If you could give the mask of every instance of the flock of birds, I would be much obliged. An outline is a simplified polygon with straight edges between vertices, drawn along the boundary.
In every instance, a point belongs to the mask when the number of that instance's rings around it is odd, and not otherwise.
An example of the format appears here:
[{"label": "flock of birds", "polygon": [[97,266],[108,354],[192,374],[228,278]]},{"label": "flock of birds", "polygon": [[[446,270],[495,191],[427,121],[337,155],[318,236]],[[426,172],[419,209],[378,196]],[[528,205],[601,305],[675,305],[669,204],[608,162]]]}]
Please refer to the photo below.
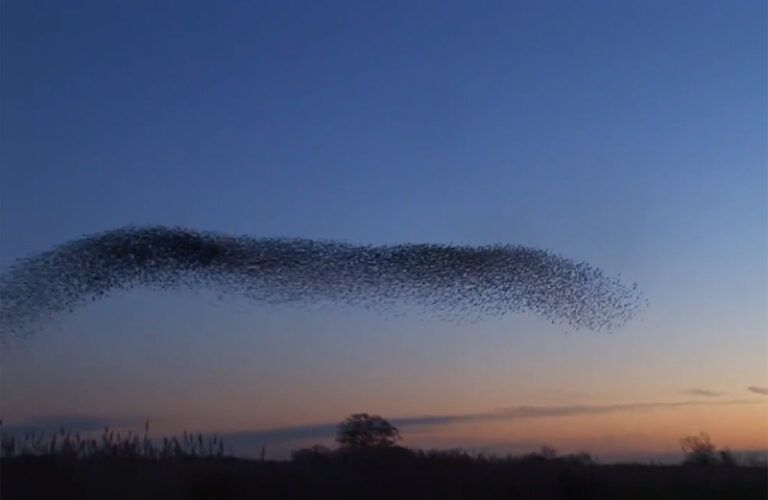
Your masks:
[{"label": "flock of birds", "polygon": [[215,289],[269,304],[333,303],[369,307],[385,312],[401,307],[414,307],[444,319],[480,318],[529,311],[556,323],[564,323],[573,328],[614,329],[629,321],[643,303],[635,285],[628,286],[586,263],[576,262],[543,250],[519,246],[499,245],[475,247],[431,244],[409,244],[386,246],[362,246],[332,241],[256,238],[157,226],[119,228],[66,243],[47,252],[17,261],[0,278],[0,323],[3,333],[31,331],[60,314],[116,291],[140,287],[167,290],[180,289]]}]

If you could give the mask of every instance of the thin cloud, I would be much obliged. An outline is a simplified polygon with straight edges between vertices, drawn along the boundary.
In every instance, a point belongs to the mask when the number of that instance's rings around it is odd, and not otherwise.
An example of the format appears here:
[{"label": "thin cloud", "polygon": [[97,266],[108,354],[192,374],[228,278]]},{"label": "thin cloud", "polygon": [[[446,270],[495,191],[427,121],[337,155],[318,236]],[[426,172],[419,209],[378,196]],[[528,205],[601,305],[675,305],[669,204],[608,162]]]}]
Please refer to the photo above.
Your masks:
[{"label": "thin cloud", "polygon": [[674,408],[685,406],[708,405],[754,404],[760,402],[751,400],[732,400],[728,401],[707,402],[699,401],[659,402],[604,405],[533,406],[523,406],[504,408],[493,412],[459,415],[426,416],[391,420],[397,425],[406,426],[429,425],[439,425],[489,420],[503,420],[529,418],[561,417],[639,411],[646,411],[655,409]]},{"label": "thin cloud", "polygon": [[724,392],[705,389],[695,388],[691,388],[680,392],[690,395],[706,397],[717,397],[725,394]]},{"label": "thin cloud", "polygon": [[113,427],[136,426],[141,424],[141,420],[135,419],[89,416],[57,415],[59,416],[31,417],[27,418],[15,423],[3,425],[3,432],[10,434],[43,433],[57,432],[61,429],[72,432],[85,432],[98,431],[108,427]]},{"label": "thin cloud", "polygon": [[[498,409],[494,411],[464,414],[440,415],[429,415],[409,417],[389,418],[390,422],[401,429],[411,427],[427,427],[475,422],[537,418],[553,418],[626,412],[639,412],[660,409],[671,409],[689,406],[714,406],[756,404],[764,404],[763,401],[753,400],[703,401],[697,400],[687,401],[638,403],[603,405],[530,406],[521,406]],[[262,445],[314,439],[329,439],[333,437],[337,423],[325,423],[315,425],[275,428],[262,430],[223,434],[224,439],[235,446],[251,448]]]},{"label": "thin cloud", "polygon": [[747,389],[752,392],[755,393],[763,395],[768,395],[768,387],[754,386],[749,386]]},{"label": "thin cloud", "polygon": [[322,424],[302,426],[275,428],[262,430],[222,434],[223,439],[228,443],[241,447],[254,449],[259,446],[266,444],[280,443],[313,439],[323,439],[332,437],[335,433],[337,424],[335,423]]}]

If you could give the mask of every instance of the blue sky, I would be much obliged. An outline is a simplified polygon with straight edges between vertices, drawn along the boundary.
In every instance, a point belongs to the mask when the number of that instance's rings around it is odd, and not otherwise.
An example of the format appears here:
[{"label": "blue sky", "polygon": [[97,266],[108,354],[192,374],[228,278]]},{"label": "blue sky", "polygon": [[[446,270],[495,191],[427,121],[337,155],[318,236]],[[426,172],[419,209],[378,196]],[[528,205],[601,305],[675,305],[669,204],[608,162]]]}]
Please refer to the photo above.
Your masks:
[{"label": "blue sky", "polygon": [[[437,242],[527,244],[587,261],[637,282],[651,303],[642,320],[613,335],[582,333],[572,337],[526,316],[470,326],[384,321],[353,312],[268,312],[256,306],[234,314],[226,305],[206,309],[199,297],[118,296],[64,321],[68,325],[5,354],[4,406],[21,417],[73,413],[64,401],[48,407],[31,403],[55,390],[86,401],[84,412],[111,414],[103,395],[121,386],[141,414],[164,413],[140,398],[148,386],[162,379],[180,392],[186,380],[207,380],[212,394],[250,376],[249,363],[266,367],[260,377],[283,391],[285,402],[263,387],[264,407],[250,413],[255,425],[283,426],[312,399],[346,398],[362,405],[368,400],[331,388],[346,376],[339,351],[352,374],[362,371],[359,393],[383,391],[382,409],[408,414],[450,411],[475,413],[528,401],[541,394],[535,380],[552,379],[547,387],[617,402],[664,399],[693,384],[729,391],[768,384],[766,364],[766,8],[763,1],[619,2],[227,2],[7,1],[2,6],[2,138],[0,180],[0,265],[84,234],[128,224],[164,224],[258,236],[331,238],[363,243]],[[74,383],[58,387],[51,379],[92,380],[97,375],[113,382],[84,396]],[[428,403],[442,380],[453,372],[460,390]],[[205,361],[208,352],[228,360],[235,350],[252,354],[238,363]],[[614,381],[584,373],[591,365],[619,371]],[[345,416],[342,403],[319,412],[316,422]],[[113,358],[118,347],[137,356],[124,364]],[[142,364],[138,358],[152,351],[166,363]],[[329,382],[313,391],[296,389],[312,379]],[[186,399],[177,403],[190,416],[200,409]],[[402,396],[402,381],[420,381],[406,396]],[[313,348],[330,361],[312,360]]]}]

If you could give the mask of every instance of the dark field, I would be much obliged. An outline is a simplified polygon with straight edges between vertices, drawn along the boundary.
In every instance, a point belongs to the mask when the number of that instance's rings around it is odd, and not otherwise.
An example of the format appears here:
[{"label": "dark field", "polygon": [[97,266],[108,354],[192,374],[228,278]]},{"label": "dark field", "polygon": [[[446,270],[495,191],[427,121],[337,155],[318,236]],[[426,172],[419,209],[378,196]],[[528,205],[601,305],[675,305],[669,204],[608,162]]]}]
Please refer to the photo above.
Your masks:
[{"label": "dark field", "polygon": [[27,499],[247,499],[270,498],[396,499],[489,499],[494,498],[550,499],[563,498],[661,499],[764,499],[768,497],[768,470],[763,467],[734,466],[730,467],[636,465],[589,465],[559,461],[479,460],[465,457],[429,456],[424,454],[403,456],[352,456],[340,459],[281,462],[248,460],[229,458],[197,458],[161,460],[92,458],[84,459],[45,456],[2,458],[2,496],[4,500]]}]

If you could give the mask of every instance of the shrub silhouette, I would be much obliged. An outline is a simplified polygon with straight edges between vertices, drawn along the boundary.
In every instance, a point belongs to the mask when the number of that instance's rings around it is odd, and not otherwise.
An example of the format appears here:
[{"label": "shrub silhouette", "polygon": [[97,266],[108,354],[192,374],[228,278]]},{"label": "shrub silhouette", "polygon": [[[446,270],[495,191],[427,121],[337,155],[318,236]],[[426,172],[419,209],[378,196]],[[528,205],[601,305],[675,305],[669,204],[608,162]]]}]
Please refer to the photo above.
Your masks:
[{"label": "shrub silhouette", "polygon": [[342,447],[357,449],[377,449],[394,447],[401,437],[398,429],[385,419],[377,415],[370,415],[366,413],[351,414],[347,419],[338,424],[336,440]]},{"label": "shrub silhouette", "polygon": [[333,450],[323,445],[318,444],[310,447],[294,450],[291,454],[291,461],[303,463],[313,463],[331,458],[333,455]]},{"label": "shrub silhouette", "polygon": [[679,441],[682,449],[685,454],[684,464],[689,465],[701,465],[705,466],[722,464],[727,465],[735,464],[735,460],[729,450],[725,449],[718,453],[708,434],[701,431],[698,435],[686,436]]},{"label": "shrub silhouette", "polygon": [[736,459],[729,449],[726,448],[719,451],[719,456],[721,465],[732,467],[738,465]]}]

